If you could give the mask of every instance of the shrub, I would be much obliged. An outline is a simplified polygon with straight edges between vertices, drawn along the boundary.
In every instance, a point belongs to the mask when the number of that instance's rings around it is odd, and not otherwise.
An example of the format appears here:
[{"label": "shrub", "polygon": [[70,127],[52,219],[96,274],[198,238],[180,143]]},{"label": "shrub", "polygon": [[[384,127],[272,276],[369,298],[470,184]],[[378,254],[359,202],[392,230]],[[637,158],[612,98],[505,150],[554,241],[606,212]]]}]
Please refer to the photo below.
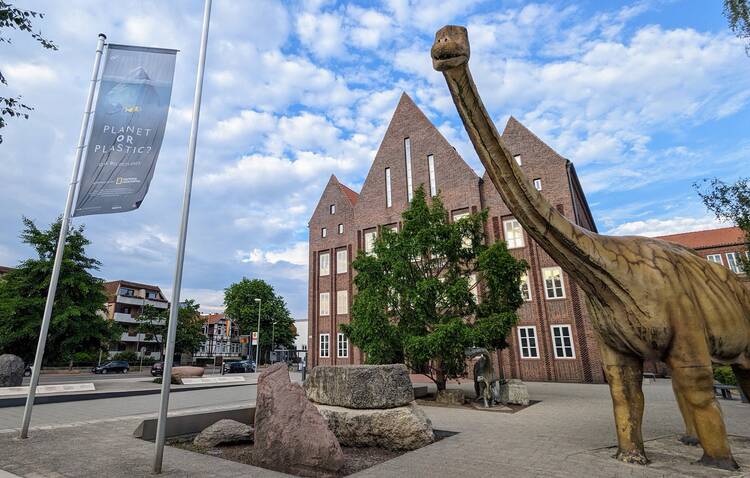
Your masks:
[{"label": "shrub", "polygon": [[737,385],[737,381],[735,376],[730,366],[719,366],[714,368],[714,379],[719,382],[726,385]]},{"label": "shrub", "polygon": [[126,361],[130,364],[138,363],[139,359],[136,353],[132,351],[123,351],[125,352],[120,352],[114,355],[113,360],[122,360]]}]

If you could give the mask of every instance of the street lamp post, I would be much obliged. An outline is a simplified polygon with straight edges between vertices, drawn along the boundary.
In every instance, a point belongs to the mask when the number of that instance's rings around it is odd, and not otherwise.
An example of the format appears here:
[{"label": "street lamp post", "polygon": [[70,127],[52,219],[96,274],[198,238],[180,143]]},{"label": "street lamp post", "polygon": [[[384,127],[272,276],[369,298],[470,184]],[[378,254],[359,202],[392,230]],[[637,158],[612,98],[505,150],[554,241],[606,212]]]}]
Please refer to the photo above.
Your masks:
[{"label": "street lamp post", "polygon": [[260,330],[261,308],[261,299],[256,297],[255,301],[258,305],[258,316],[257,333],[256,356],[256,371],[259,366],[259,361],[260,339]]}]

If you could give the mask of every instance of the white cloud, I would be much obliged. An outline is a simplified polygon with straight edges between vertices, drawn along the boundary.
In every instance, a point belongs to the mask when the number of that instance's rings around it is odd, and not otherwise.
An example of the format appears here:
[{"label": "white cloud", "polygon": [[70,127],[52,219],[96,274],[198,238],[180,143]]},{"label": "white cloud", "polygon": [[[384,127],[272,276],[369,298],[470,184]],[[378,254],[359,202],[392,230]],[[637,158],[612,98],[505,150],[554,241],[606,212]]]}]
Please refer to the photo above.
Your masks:
[{"label": "white cloud", "polygon": [[385,38],[390,35],[392,24],[391,19],[387,16],[374,10],[368,9],[364,9],[351,5],[348,9],[348,13],[355,23],[350,29],[349,34],[354,45],[361,48],[370,49],[378,47]]},{"label": "white cloud", "polygon": [[216,141],[227,141],[236,139],[240,137],[247,140],[251,139],[262,133],[267,133],[274,130],[276,126],[276,120],[273,115],[265,112],[258,112],[251,110],[243,110],[237,115],[217,122],[208,133],[209,138]]},{"label": "white cloud", "polygon": [[342,27],[342,20],[338,15],[326,13],[320,14],[302,13],[297,20],[297,32],[305,47],[314,55],[321,58],[327,58],[342,53],[344,49]]},{"label": "white cloud", "polygon": [[717,221],[715,217],[711,216],[705,216],[701,217],[677,217],[662,219],[651,219],[627,222],[621,224],[609,231],[608,233],[614,235],[631,235],[652,237],[687,232],[728,227],[728,224],[723,224]]},{"label": "white cloud", "polygon": [[307,266],[308,262],[308,243],[300,241],[292,244],[290,247],[283,249],[275,249],[263,251],[259,248],[255,248],[249,251],[237,250],[235,256],[240,262],[261,264],[265,263],[274,264],[281,262],[286,262],[290,264],[301,266]]},{"label": "white cloud", "polygon": [[9,83],[17,87],[23,86],[25,88],[29,86],[33,86],[50,83],[56,81],[58,77],[57,73],[53,69],[43,64],[25,63],[19,63],[3,65],[0,69],[6,77]]}]

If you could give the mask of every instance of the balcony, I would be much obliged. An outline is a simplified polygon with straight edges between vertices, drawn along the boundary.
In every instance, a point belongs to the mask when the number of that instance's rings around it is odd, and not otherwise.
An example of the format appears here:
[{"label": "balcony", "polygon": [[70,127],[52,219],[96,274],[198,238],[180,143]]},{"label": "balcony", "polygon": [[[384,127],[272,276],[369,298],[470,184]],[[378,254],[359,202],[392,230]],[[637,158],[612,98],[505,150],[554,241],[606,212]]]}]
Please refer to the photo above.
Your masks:
[{"label": "balcony", "polygon": [[[156,340],[146,340],[145,334],[138,334],[130,335],[127,333],[122,333],[120,340],[122,342],[129,342],[156,343]],[[161,341],[161,335],[156,337]]]},{"label": "balcony", "polygon": [[168,309],[168,302],[150,299],[134,296],[129,296],[117,295],[117,303],[124,304],[140,306],[149,305],[156,308],[161,309]]},{"label": "balcony", "polygon": [[149,299],[145,299],[145,305],[149,305],[156,308],[162,309],[166,309],[168,308],[168,304],[167,302]]},{"label": "balcony", "polygon": [[115,322],[126,323],[137,323],[137,321],[133,318],[131,314],[127,313],[115,312],[114,316],[114,320]]}]

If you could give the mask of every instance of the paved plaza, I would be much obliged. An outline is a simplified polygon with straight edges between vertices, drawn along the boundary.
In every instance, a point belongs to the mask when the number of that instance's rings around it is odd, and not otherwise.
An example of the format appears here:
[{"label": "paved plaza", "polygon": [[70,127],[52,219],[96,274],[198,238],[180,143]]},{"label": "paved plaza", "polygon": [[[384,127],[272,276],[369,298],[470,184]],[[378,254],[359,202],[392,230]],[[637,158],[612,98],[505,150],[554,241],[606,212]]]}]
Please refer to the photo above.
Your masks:
[{"label": "paved plaza", "polygon": [[[435,407],[424,407],[435,428],[460,432],[454,436],[358,473],[356,477],[477,477],[498,476],[605,477],[636,476],[651,477],[674,476],[750,476],[750,445],[739,437],[731,439],[737,448],[736,458],[744,467],[741,473],[730,473],[689,464],[701,454],[699,449],[684,447],[685,458],[676,463],[664,463],[664,449],[675,449],[675,438],[683,428],[668,380],[644,385],[647,402],[644,427],[647,451],[655,458],[655,463],[647,467],[622,464],[609,457],[616,442],[608,388],[604,385],[529,383],[531,398],[540,402],[515,414],[496,413]],[[113,399],[105,405],[89,402],[43,405],[34,410],[41,428],[33,428],[30,440],[21,442],[11,430],[0,431],[0,470],[24,477],[82,477],[95,476],[124,477],[149,476],[154,444],[132,438],[132,433],[140,420],[154,414],[143,410],[151,403],[127,403],[128,399]],[[169,447],[165,453],[164,476],[197,477],[282,476],[274,472]],[[173,396],[174,408],[183,408],[179,413],[249,404],[254,400],[254,386],[184,393]],[[750,404],[721,400],[729,433],[736,436],[750,436]],[[142,412],[138,417],[104,417],[118,403],[123,407],[119,413]]]}]

